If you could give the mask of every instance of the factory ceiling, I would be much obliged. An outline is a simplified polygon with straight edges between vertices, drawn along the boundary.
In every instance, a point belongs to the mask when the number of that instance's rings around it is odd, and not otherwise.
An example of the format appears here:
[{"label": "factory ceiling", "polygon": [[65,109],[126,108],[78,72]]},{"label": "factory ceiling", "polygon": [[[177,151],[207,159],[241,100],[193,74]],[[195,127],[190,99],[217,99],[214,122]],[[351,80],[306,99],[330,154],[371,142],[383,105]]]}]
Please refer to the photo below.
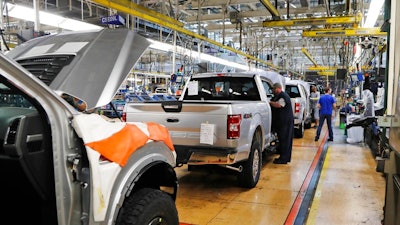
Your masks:
[{"label": "factory ceiling", "polygon": [[[134,2],[126,0],[50,0],[38,1],[41,10],[47,10],[67,17],[79,19],[94,24],[100,24],[99,18],[116,14],[123,16],[127,26],[155,39],[165,42],[173,43],[174,36],[173,31],[177,31],[176,41],[178,45],[194,49],[201,44],[203,53],[210,49],[221,49],[235,53],[246,58],[251,63],[282,71],[289,71],[295,74],[303,75],[308,71],[328,72],[338,68],[354,69],[353,64],[357,60],[364,66],[374,53],[373,47],[377,47],[381,52],[385,45],[386,33],[381,32],[380,27],[384,24],[383,8],[378,18],[375,29],[366,29],[360,28],[368,14],[370,0],[216,0],[141,0]],[[372,43],[372,50],[365,49],[363,60],[354,58],[355,45],[365,40]],[[156,53],[161,61],[171,61],[171,55]],[[13,3],[27,5],[33,7],[32,1],[26,0],[14,0]],[[146,58],[151,61],[151,56]]]}]

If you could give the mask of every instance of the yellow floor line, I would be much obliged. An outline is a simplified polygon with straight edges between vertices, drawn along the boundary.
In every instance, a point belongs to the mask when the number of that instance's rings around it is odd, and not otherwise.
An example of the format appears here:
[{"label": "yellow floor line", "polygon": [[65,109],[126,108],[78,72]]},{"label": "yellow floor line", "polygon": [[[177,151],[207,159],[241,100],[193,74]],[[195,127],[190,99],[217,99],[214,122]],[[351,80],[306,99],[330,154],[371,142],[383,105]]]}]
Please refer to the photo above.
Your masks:
[{"label": "yellow floor line", "polygon": [[306,225],[314,225],[319,207],[319,203],[322,196],[322,186],[323,188],[322,182],[325,178],[326,174],[326,167],[327,169],[329,163],[330,151],[331,147],[328,147],[324,163],[322,169],[317,187],[312,203],[309,214],[307,218],[307,220]]}]

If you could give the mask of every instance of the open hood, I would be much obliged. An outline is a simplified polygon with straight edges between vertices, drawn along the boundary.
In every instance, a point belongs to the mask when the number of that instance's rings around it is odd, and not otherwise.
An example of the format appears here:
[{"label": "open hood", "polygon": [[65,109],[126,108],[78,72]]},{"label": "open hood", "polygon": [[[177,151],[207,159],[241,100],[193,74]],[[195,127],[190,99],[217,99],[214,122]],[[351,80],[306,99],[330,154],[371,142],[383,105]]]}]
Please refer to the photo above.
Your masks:
[{"label": "open hood", "polygon": [[82,32],[68,32],[36,38],[22,44],[8,53],[7,56],[12,58],[58,93],[67,93],[81,99],[86,102],[88,109],[108,104],[113,98],[123,82],[137,61],[150,44],[147,39],[134,32],[127,29],[103,29]]}]

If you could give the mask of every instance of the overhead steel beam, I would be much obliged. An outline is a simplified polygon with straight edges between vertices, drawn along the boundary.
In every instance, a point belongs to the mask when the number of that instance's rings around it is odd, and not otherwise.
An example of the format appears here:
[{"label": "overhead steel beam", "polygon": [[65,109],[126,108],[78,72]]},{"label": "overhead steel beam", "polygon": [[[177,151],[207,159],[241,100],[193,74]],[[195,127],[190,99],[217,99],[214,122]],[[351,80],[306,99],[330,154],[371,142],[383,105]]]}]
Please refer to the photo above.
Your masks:
[{"label": "overhead steel beam", "polygon": [[303,47],[302,50],[303,54],[313,63],[315,67],[318,67],[318,64],[317,63],[306,49]]},{"label": "overhead steel beam", "polygon": [[[181,26],[179,21],[169,18],[168,21],[165,17],[160,17],[160,13],[147,9],[142,11],[142,7],[134,3],[127,0],[91,0],[94,2],[105,7],[114,9],[121,12],[131,15],[135,16],[142,19],[176,31],[181,33],[192,37],[209,43],[232,52],[236,53],[245,57],[250,60],[253,60],[257,62],[268,66],[274,69],[281,69],[270,63],[259,59],[253,56],[237,50],[231,47],[222,44],[213,40],[207,38],[201,35],[185,29]],[[141,10],[139,11],[136,7],[140,7]]]},{"label": "overhead steel beam", "polygon": [[[321,14],[325,12],[325,8],[321,6],[315,6],[317,7],[309,8],[291,8],[291,14],[297,15],[300,14],[304,14],[308,13],[312,14],[316,13],[317,14]],[[265,8],[260,8],[260,9],[253,11],[242,11],[240,12],[240,16],[241,18],[252,17],[266,17],[268,18],[270,16],[267,16],[268,10],[264,9]],[[209,21],[218,20],[222,20],[224,14],[220,13],[216,13],[218,14],[212,14],[202,15],[202,21],[206,22]],[[186,23],[197,23],[198,21],[198,17],[197,15],[188,16],[185,20]],[[281,15],[285,13],[285,10],[281,9],[278,9],[279,14]],[[202,6],[204,7],[203,3]],[[231,4],[233,4],[232,1]],[[192,8],[195,9],[195,7]]]},{"label": "overhead steel beam", "polygon": [[280,13],[278,11],[275,6],[273,6],[269,0],[260,0],[260,3],[264,5],[265,8],[266,6],[266,9],[270,12],[273,17],[280,17]]},{"label": "overhead steel beam", "polygon": [[337,67],[325,66],[312,66],[314,67],[309,67],[306,69],[313,71],[333,71],[337,69]]},{"label": "overhead steel beam", "polygon": [[291,19],[289,20],[280,20],[264,21],[263,23],[263,27],[281,27],[302,26],[323,25],[351,24],[352,24],[356,25],[360,23],[361,19],[361,15],[356,15],[358,16],[344,16],[332,17],[310,18]]},{"label": "overhead steel beam", "polygon": [[[271,14],[273,19],[277,19],[278,20],[282,18],[280,18],[280,14],[279,11],[275,8],[277,7],[273,6],[269,0],[260,0],[261,4],[263,4],[266,8]],[[290,29],[288,27],[284,27],[287,32],[290,32]]]},{"label": "overhead steel beam", "polygon": [[335,74],[335,72],[331,71],[321,71],[316,73],[319,75],[328,76],[334,76]]},{"label": "overhead steel beam", "polygon": [[304,30],[302,34],[303,37],[331,37],[350,36],[387,36],[387,32],[382,32],[381,33],[380,28],[345,28],[347,29],[340,28],[337,28],[333,29],[322,29],[308,30]]},{"label": "overhead steel beam", "polygon": [[177,27],[183,27],[183,23],[167,16],[139,5],[133,2],[126,0],[112,0],[114,1],[106,0],[91,0],[94,2],[105,7],[114,9],[121,12],[124,12],[133,16],[135,16],[154,23],[165,26],[166,24],[170,24]]}]

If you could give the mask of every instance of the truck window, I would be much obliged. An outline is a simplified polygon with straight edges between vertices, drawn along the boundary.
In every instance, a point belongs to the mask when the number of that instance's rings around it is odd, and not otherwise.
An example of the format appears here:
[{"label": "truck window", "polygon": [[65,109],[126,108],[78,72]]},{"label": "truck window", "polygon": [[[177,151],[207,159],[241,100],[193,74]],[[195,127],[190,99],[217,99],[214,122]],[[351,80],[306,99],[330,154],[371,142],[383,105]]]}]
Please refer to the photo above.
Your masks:
[{"label": "truck window", "polygon": [[264,90],[265,90],[267,97],[271,97],[273,95],[273,91],[271,86],[267,81],[263,80],[262,82]]},{"label": "truck window", "polygon": [[261,100],[259,92],[257,87],[253,78],[247,77],[208,77],[206,78],[196,78],[191,80],[187,90],[185,92],[184,100],[244,100],[248,101],[249,100],[254,101]]},{"label": "truck window", "polygon": [[285,92],[286,90],[286,93],[291,97],[289,98],[294,98],[301,97],[300,92],[297,86],[286,85]]},{"label": "truck window", "polygon": [[16,93],[2,83],[0,83],[0,107],[16,107],[27,108],[31,108],[32,106],[24,97],[19,94]]}]

